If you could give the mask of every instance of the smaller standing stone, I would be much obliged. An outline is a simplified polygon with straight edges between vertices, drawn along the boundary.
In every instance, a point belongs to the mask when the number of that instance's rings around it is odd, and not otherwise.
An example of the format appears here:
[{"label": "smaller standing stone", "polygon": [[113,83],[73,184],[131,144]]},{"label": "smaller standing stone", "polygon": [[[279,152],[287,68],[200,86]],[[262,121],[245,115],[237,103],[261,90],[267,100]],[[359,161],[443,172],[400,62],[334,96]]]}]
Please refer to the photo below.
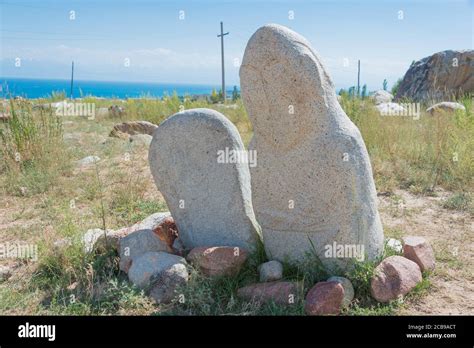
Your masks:
[{"label": "smaller standing stone", "polygon": [[338,282],[343,286],[344,290],[343,308],[344,307],[348,307],[352,301],[354,297],[354,289],[350,280],[344,277],[336,276],[331,276],[327,281],[329,282],[334,281]]},{"label": "smaller standing stone", "polygon": [[296,283],[292,282],[278,281],[273,282],[259,283],[249,285],[238,289],[237,296],[249,301],[255,300],[255,301],[264,303],[273,301],[274,303],[282,305],[290,305],[296,303],[297,291]]},{"label": "smaller standing stone", "polygon": [[263,282],[267,282],[272,281],[279,280],[282,278],[283,274],[283,267],[281,263],[278,261],[274,260],[272,261],[266,262],[260,265],[258,269],[260,276],[260,281]]},{"label": "smaller standing stone", "polygon": [[240,270],[247,259],[248,254],[244,249],[237,247],[228,247],[222,246],[220,247],[197,247],[191,250],[187,257],[188,261],[192,262],[205,276],[210,276],[236,275]]},{"label": "smaller standing stone", "polygon": [[260,238],[258,225],[253,212],[248,158],[245,148],[235,125],[219,112],[209,109],[193,109],[179,112],[162,122],[155,132],[149,150],[150,169],[157,187],[162,194],[175,220],[182,242],[189,248],[215,246],[236,246],[251,250],[255,249]]},{"label": "smaller standing stone", "polygon": [[156,279],[164,270],[168,269],[172,266],[180,263],[186,265],[185,259],[181,257],[163,252],[147,252],[134,260],[128,272],[129,280],[138,287],[143,289],[148,288],[151,284],[152,279]]},{"label": "smaller standing stone", "polygon": [[311,315],[335,315],[339,314],[343,305],[344,297],[344,288],[340,282],[336,281],[329,281],[327,282],[320,282],[318,283],[310,289],[306,297],[305,310],[306,314]]},{"label": "smaller standing stone", "polygon": [[434,252],[432,248],[425,238],[421,237],[411,236],[403,238],[403,253],[406,258],[416,263],[420,267],[421,271],[430,271],[434,270],[435,266],[435,259]]},{"label": "smaller standing stone", "polygon": [[149,295],[154,299],[156,303],[160,304],[161,303],[166,304],[172,302],[176,295],[175,292],[178,287],[186,284],[188,280],[188,272],[186,267],[184,264],[178,263],[165,270],[157,276],[151,281],[152,285]]},{"label": "smaller standing stone", "polygon": [[402,256],[390,256],[384,260],[375,268],[373,276],[371,280],[371,295],[379,302],[388,302],[406,294],[414,288],[418,283],[422,281],[422,275],[419,266],[414,262]]}]

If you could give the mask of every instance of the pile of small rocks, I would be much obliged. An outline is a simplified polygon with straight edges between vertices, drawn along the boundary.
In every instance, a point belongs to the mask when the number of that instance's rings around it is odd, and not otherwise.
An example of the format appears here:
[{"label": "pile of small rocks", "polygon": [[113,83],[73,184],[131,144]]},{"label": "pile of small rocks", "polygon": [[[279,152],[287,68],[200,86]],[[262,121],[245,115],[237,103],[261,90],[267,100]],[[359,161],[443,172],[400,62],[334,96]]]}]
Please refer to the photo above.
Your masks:
[{"label": "pile of small rocks", "polygon": [[[120,256],[120,270],[126,273],[131,282],[160,304],[171,303],[178,295],[176,291],[179,287],[185,286],[190,278],[191,264],[200,274],[208,277],[235,276],[239,273],[249,256],[248,251],[240,247],[224,246],[197,247],[186,249],[180,239],[177,227],[169,212],[155,213],[136,225],[115,230],[90,229],[83,236],[84,251],[89,252],[107,247],[116,249]],[[409,236],[399,241],[395,239],[386,240],[392,251],[404,254],[386,257],[375,269],[370,285],[371,295],[376,301],[384,303],[396,300],[405,295],[422,281],[422,272],[435,270],[435,261],[433,249],[423,237]],[[258,266],[259,282],[246,285],[237,290],[237,296],[243,300],[264,303],[271,302],[281,305],[295,305],[302,293],[302,286],[299,282],[283,280],[283,264],[276,260],[270,260]],[[325,281],[318,282],[311,287],[304,298],[304,310],[307,315],[337,315],[350,306],[355,294],[353,286],[349,279],[339,276],[332,276]]]},{"label": "pile of small rocks", "polygon": [[388,302],[405,295],[413,289],[416,285],[422,281],[422,272],[435,270],[435,259],[433,249],[424,237],[409,236],[404,238],[402,242],[403,256],[394,255],[387,258],[380,263],[376,268],[371,283],[371,294],[378,302]]}]

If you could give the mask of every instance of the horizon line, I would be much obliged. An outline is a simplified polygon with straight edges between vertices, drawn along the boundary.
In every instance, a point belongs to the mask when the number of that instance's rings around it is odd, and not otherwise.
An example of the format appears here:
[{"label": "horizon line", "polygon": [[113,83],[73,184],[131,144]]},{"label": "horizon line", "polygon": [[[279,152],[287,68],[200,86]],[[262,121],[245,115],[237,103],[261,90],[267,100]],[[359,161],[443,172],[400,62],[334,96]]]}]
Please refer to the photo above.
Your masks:
[{"label": "horizon line", "polygon": [[[185,86],[194,85],[199,86],[203,86],[220,87],[220,83],[216,83],[215,85],[211,83],[202,83],[172,82],[168,82],[164,81],[154,82],[143,80],[140,81],[136,80],[132,81],[116,80],[107,80],[85,79],[74,79],[74,81],[94,82],[127,83],[139,83],[160,84],[181,85]],[[70,82],[72,79],[58,78],[31,77],[0,76],[0,80],[10,79],[33,80],[48,80],[63,81]],[[236,86],[240,87],[240,83],[238,84],[230,84],[227,86]]]}]

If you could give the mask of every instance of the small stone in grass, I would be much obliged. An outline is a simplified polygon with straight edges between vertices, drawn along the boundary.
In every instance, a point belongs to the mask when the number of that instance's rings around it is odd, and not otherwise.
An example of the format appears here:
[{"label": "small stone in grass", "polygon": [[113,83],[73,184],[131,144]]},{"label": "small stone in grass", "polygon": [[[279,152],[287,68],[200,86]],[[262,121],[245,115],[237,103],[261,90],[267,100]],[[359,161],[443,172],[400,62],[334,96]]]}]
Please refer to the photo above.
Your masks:
[{"label": "small stone in grass", "polygon": [[278,280],[282,278],[283,274],[283,268],[282,264],[278,261],[274,260],[263,263],[263,264],[260,265],[258,269],[260,277],[260,282],[266,282]]},{"label": "small stone in grass", "polygon": [[336,276],[332,276],[327,280],[328,282],[333,281],[339,282],[343,287],[344,289],[344,294],[343,307],[345,307],[349,306],[354,297],[354,289],[350,280],[344,277]]},{"label": "small stone in grass", "polygon": [[318,283],[310,289],[306,297],[305,306],[305,312],[309,315],[334,315],[339,314],[342,307],[343,307],[344,295],[344,289],[341,283],[337,281],[330,281],[326,282],[320,282]]},{"label": "small stone in grass", "polygon": [[236,275],[240,270],[247,259],[248,254],[244,249],[237,247],[220,246],[216,247],[199,247],[193,248],[187,257],[187,260],[194,264],[205,276],[211,276]]},{"label": "small stone in grass", "polygon": [[371,294],[377,301],[385,303],[396,299],[406,294],[413,289],[416,285],[422,281],[422,275],[419,266],[414,262],[402,256],[390,256],[384,260],[375,268],[373,276],[371,280]]},{"label": "small stone in grass", "polygon": [[434,270],[435,266],[435,259],[434,252],[432,248],[425,238],[413,236],[403,237],[403,253],[406,258],[416,263],[420,267],[421,271],[430,271]]},{"label": "small stone in grass", "polygon": [[171,303],[177,294],[176,293],[177,288],[186,284],[188,280],[188,272],[186,267],[184,264],[178,263],[165,270],[152,279],[151,283],[152,283],[151,289],[149,295],[154,299],[156,303],[160,303],[164,304]]},{"label": "small stone in grass", "polygon": [[238,297],[242,298],[249,301],[254,301],[266,303],[272,301],[277,304],[284,305],[291,305],[296,303],[297,291],[296,283],[292,282],[278,281],[273,282],[255,283],[238,289],[237,293]]}]

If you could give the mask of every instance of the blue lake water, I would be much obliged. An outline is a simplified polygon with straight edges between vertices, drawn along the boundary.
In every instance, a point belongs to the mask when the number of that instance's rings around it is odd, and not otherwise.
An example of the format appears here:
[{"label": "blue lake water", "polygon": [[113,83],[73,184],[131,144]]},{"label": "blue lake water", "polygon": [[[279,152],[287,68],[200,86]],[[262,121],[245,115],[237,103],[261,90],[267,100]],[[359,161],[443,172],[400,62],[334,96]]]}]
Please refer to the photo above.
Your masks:
[{"label": "blue lake water", "polygon": [[[213,88],[220,90],[219,86],[206,85],[186,84],[152,83],[142,82],[124,82],[92,81],[78,80],[74,82],[74,97],[78,97],[90,95],[98,97],[111,98],[134,98],[146,96],[157,97],[161,97],[167,94],[170,95],[176,92],[179,96],[190,95],[194,95],[211,94]],[[70,80],[10,78],[0,78],[1,86],[0,97],[15,96],[21,96],[27,98],[38,98],[50,96],[53,91],[59,92],[64,91],[68,97],[70,93]],[[226,86],[227,93],[230,95],[234,86]]]}]

